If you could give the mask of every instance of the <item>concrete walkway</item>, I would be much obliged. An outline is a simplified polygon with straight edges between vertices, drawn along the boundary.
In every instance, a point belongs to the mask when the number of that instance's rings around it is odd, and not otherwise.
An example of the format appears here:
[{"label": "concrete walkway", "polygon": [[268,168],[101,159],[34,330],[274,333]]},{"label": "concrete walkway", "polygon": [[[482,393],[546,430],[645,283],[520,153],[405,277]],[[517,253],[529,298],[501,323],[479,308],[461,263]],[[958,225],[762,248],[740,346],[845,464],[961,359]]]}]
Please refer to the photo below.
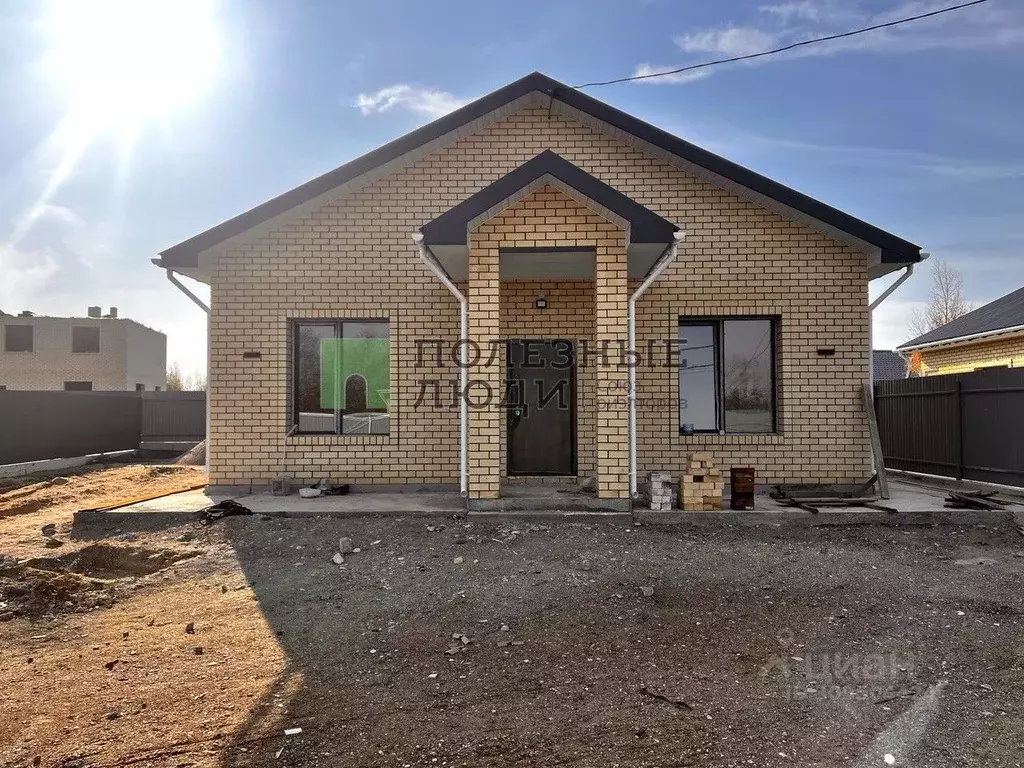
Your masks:
[{"label": "concrete walkway", "polygon": [[[1011,520],[1015,512],[1024,516],[1024,504],[997,511],[954,510],[943,507],[946,489],[898,481],[890,481],[891,499],[879,503],[894,509],[895,513],[858,506],[824,507],[816,514],[778,502],[763,494],[757,494],[755,511],[688,512],[684,511],[658,512],[637,508],[632,512],[578,511],[561,504],[557,494],[541,493],[534,507],[523,503],[501,510],[469,513],[471,518],[513,518],[604,521],[622,523],[714,525],[749,525],[790,523],[808,525],[890,524],[945,524],[964,525]],[[229,497],[258,514],[289,517],[415,516],[447,516],[466,513],[465,501],[455,492],[353,493],[343,496],[328,496],[306,499],[295,494],[279,497],[264,493],[230,497],[210,495],[202,490],[179,493],[101,513],[79,513],[76,519],[82,521],[91,516],[108,521],[117,518],[129,523],[129,517],[167,517],[188,521],[195,512]]]}]

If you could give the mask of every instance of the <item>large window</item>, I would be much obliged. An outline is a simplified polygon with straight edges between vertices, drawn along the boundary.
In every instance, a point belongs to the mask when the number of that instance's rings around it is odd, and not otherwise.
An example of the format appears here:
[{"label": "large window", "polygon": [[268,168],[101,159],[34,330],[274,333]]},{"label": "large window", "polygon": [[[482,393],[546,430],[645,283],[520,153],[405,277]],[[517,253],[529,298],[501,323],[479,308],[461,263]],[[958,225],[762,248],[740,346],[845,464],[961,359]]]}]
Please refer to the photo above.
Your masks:
[{"label": "large window", "polygon": [[680,431],[684,433],[697,432],[730,434],[771,433],[776,431],[775,341],[777,322],[772,318],[738,318],[734,319],[681,319],[679,327],[679,415]]},{"label": "large window", "polygon": [[83,326],[72,326],[72,353],[98,353],[100,350],[100,329],[97,327]]},{"label": "large window", "polygon": [[7,352],[33,352],[33,326],[29,325],[7,325],[4,329],[4,350]]},{"label": "large window", "polygon": [[294,422],[297,432],[311,434],[389,434],[390,356],[389,322],[373,320],[345,320],[341,321],[300,321],[295,323],[294,348]]}]

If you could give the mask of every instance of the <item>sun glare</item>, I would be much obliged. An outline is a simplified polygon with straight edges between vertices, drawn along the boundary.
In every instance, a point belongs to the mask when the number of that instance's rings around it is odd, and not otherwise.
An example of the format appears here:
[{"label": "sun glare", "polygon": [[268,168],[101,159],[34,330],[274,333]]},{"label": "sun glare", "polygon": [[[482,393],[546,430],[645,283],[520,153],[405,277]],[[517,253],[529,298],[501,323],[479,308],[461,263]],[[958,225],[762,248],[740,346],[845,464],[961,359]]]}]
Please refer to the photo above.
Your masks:
[{"label": "sun glare", "polygon": [[45,151],[60,154],[38,200],[18,219],[8,244],[15,244],[31,230],[40,214],[73,172],[90,145],[102,135],[112,135],[119,146],[118,178],[123,180],[136,139],[148,122],[168,133],[174,117],[199,102],[214,83],[221,68],[221,49],[217,18],[217,0],[51,0],[44,8],[40,24],[45,47],[43,66],[52,75],[67,104],[65,115],[44,144]]},{"label": "sun glare", "polygon": [[154,117],[168,117],[197,101],[216,76],[220,51],[213,0],[53,0],[46,10],[45,26],[50,42],[50,64],[68,94],[70,112],[95,130],[135,130],[141,122]]}]

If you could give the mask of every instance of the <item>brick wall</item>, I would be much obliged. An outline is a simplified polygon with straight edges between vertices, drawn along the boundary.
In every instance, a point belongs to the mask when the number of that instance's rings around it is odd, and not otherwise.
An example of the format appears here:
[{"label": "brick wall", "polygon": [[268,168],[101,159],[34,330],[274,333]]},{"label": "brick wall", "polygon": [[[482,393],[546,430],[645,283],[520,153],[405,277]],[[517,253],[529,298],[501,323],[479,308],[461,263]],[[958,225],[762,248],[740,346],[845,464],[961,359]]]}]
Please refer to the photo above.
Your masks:
[{"label": "brick wall", "polygon": [[[699,447],[710,451],[721,466],[739,463],[756,467],[759,482],[824,482],[866,479],[870,466],[867,432],[859,405],[860,384],[868,373],[867,263],[864,254],[720,188],[626,142],[544,108],[527,107],[250,242],[234,246],[216,260],[212,280],[211,455],[213,483],[265,483],[283,469],[301,480],[328,479],[383,483],[456,483],[458,478],[458,409],[413,407],[422,378],[458,379],[456,366],[428,360],[417,369],[415,339],[458,337],[458,304],[418,260],[410,235],[420,226],[548,148],[688,231],[678,264],[669,269],[638,305],[638,342],[642,349],[650,338],[675,338],[677,316],[772,315],[780,317],[779,374],[779,435],[680,437],[676,407],[639,413],[638,431],[640,471],[679,468],[686,453]],[[290,321],[298,317],[382,317],[391,321],[392,431],[388,436],[290,436]],[[674,399],[679,388],[674,370],[640,368],[639,397]],[[602,334],[624,335],[624,324],[605,325]],[[817,347],[835,347],[834,357],[818,357]],[[624,456],[614,455],[609,463],[624,472]],[[261,360],[241,359],[248,350],[261,351]],[[618,422],[603,426],[615,435],[623,426]],[[501,465],[500,445],[488,460]],[[474,332],[494,334],[493,324]]]},{"label": "brick wall", "polygon": [[[516,202],[470,232],[470,336],[483,346],[486,341],[520,337],[524,331],[546,338],[561,337],[566,330],[576,329],[595,341],[622,342],[625,338],[626,317],[625,296],[626,266],[625,231],[559,190],[546,185]],[[488,264],[487,292],[499,290],[497,278],[498,256],[500,248],[581,247],[593,247],[596,254],[596,278],[589,292],[577,283],[565,280],[565,295],[573,294],[580,311],[560,307],[555,314],[541,316],[534,313],[516,319],[510,315],[524,303],[522,288],[511,289],[502,316],[486,319],[488,335],[476,336],[475,313],[495,305],[474,303],[474,282],[480,273],[480,264]],[[585,410],[585,428],[594,448],[590,462],[583,460],[589,471],[596,469],[601,498],[626,497],[628,490],[621,467],[621,453],[628,448],[622,410],[615,408],[593,410],[596,399],[592,393],[613,390],[625,372],[614,360],[603,366],[587,367],[581,373],[584,400],[577,412]],[[485,415],[474,410],[471,416],[471,496],[477,481],[475,471],[489,472],[486,493],[495,492],[505,464],[505,414],[495,409]],[[475,455],[476,446],[496,444],[499,450],[494,462],[484,465]],[[499,364],[493,372],[496,392],[504,392],[505,367]],[[559,326],[559,319],[575,313],[576,319],[567,326]],[[505,283],[500,289],[521,284]],[[477,368],[470,375],[480,379]]]},{"label": "brick wall", "polygon": [[934,349],[921,350],[922,375],[935,375],[968,372],[980,367],[997,366],[1024,367],[1024,335],[999,340],[978,342]]},{"label": "brick wall", "polygon": [[[46,317],[9,317],[0,317],[0,384],[10,390],[63,390],[66,381],[87,381],[92,383],[93,390],[134,391],[136,383],[143,383],[150,392],[158,385],[164,387],[166,374],[166,336],[127,319]],[[29,352],[5,352],[4,329],[7,325],[29,325],[33,327],[33,350]],[[72,352],[72,329],[79,326],[99,328],[100,344],[98,352]],[[129,352],[129,333],[134,348]]]}]

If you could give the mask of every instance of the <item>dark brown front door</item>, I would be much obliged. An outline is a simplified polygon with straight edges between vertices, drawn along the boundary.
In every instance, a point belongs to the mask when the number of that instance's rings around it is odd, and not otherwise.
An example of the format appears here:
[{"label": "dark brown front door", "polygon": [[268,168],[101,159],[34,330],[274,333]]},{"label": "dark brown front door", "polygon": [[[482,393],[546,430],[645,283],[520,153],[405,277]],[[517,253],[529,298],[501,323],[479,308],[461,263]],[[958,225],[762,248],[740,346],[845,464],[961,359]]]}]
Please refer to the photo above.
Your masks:
[{"label": "dark brown front door", "polygon": [[560,340],[510,340],[507,346],[508,376],[507,466],[508,475],[574,475],[576,470],[575,427],[575,362],[573,342]]}]

